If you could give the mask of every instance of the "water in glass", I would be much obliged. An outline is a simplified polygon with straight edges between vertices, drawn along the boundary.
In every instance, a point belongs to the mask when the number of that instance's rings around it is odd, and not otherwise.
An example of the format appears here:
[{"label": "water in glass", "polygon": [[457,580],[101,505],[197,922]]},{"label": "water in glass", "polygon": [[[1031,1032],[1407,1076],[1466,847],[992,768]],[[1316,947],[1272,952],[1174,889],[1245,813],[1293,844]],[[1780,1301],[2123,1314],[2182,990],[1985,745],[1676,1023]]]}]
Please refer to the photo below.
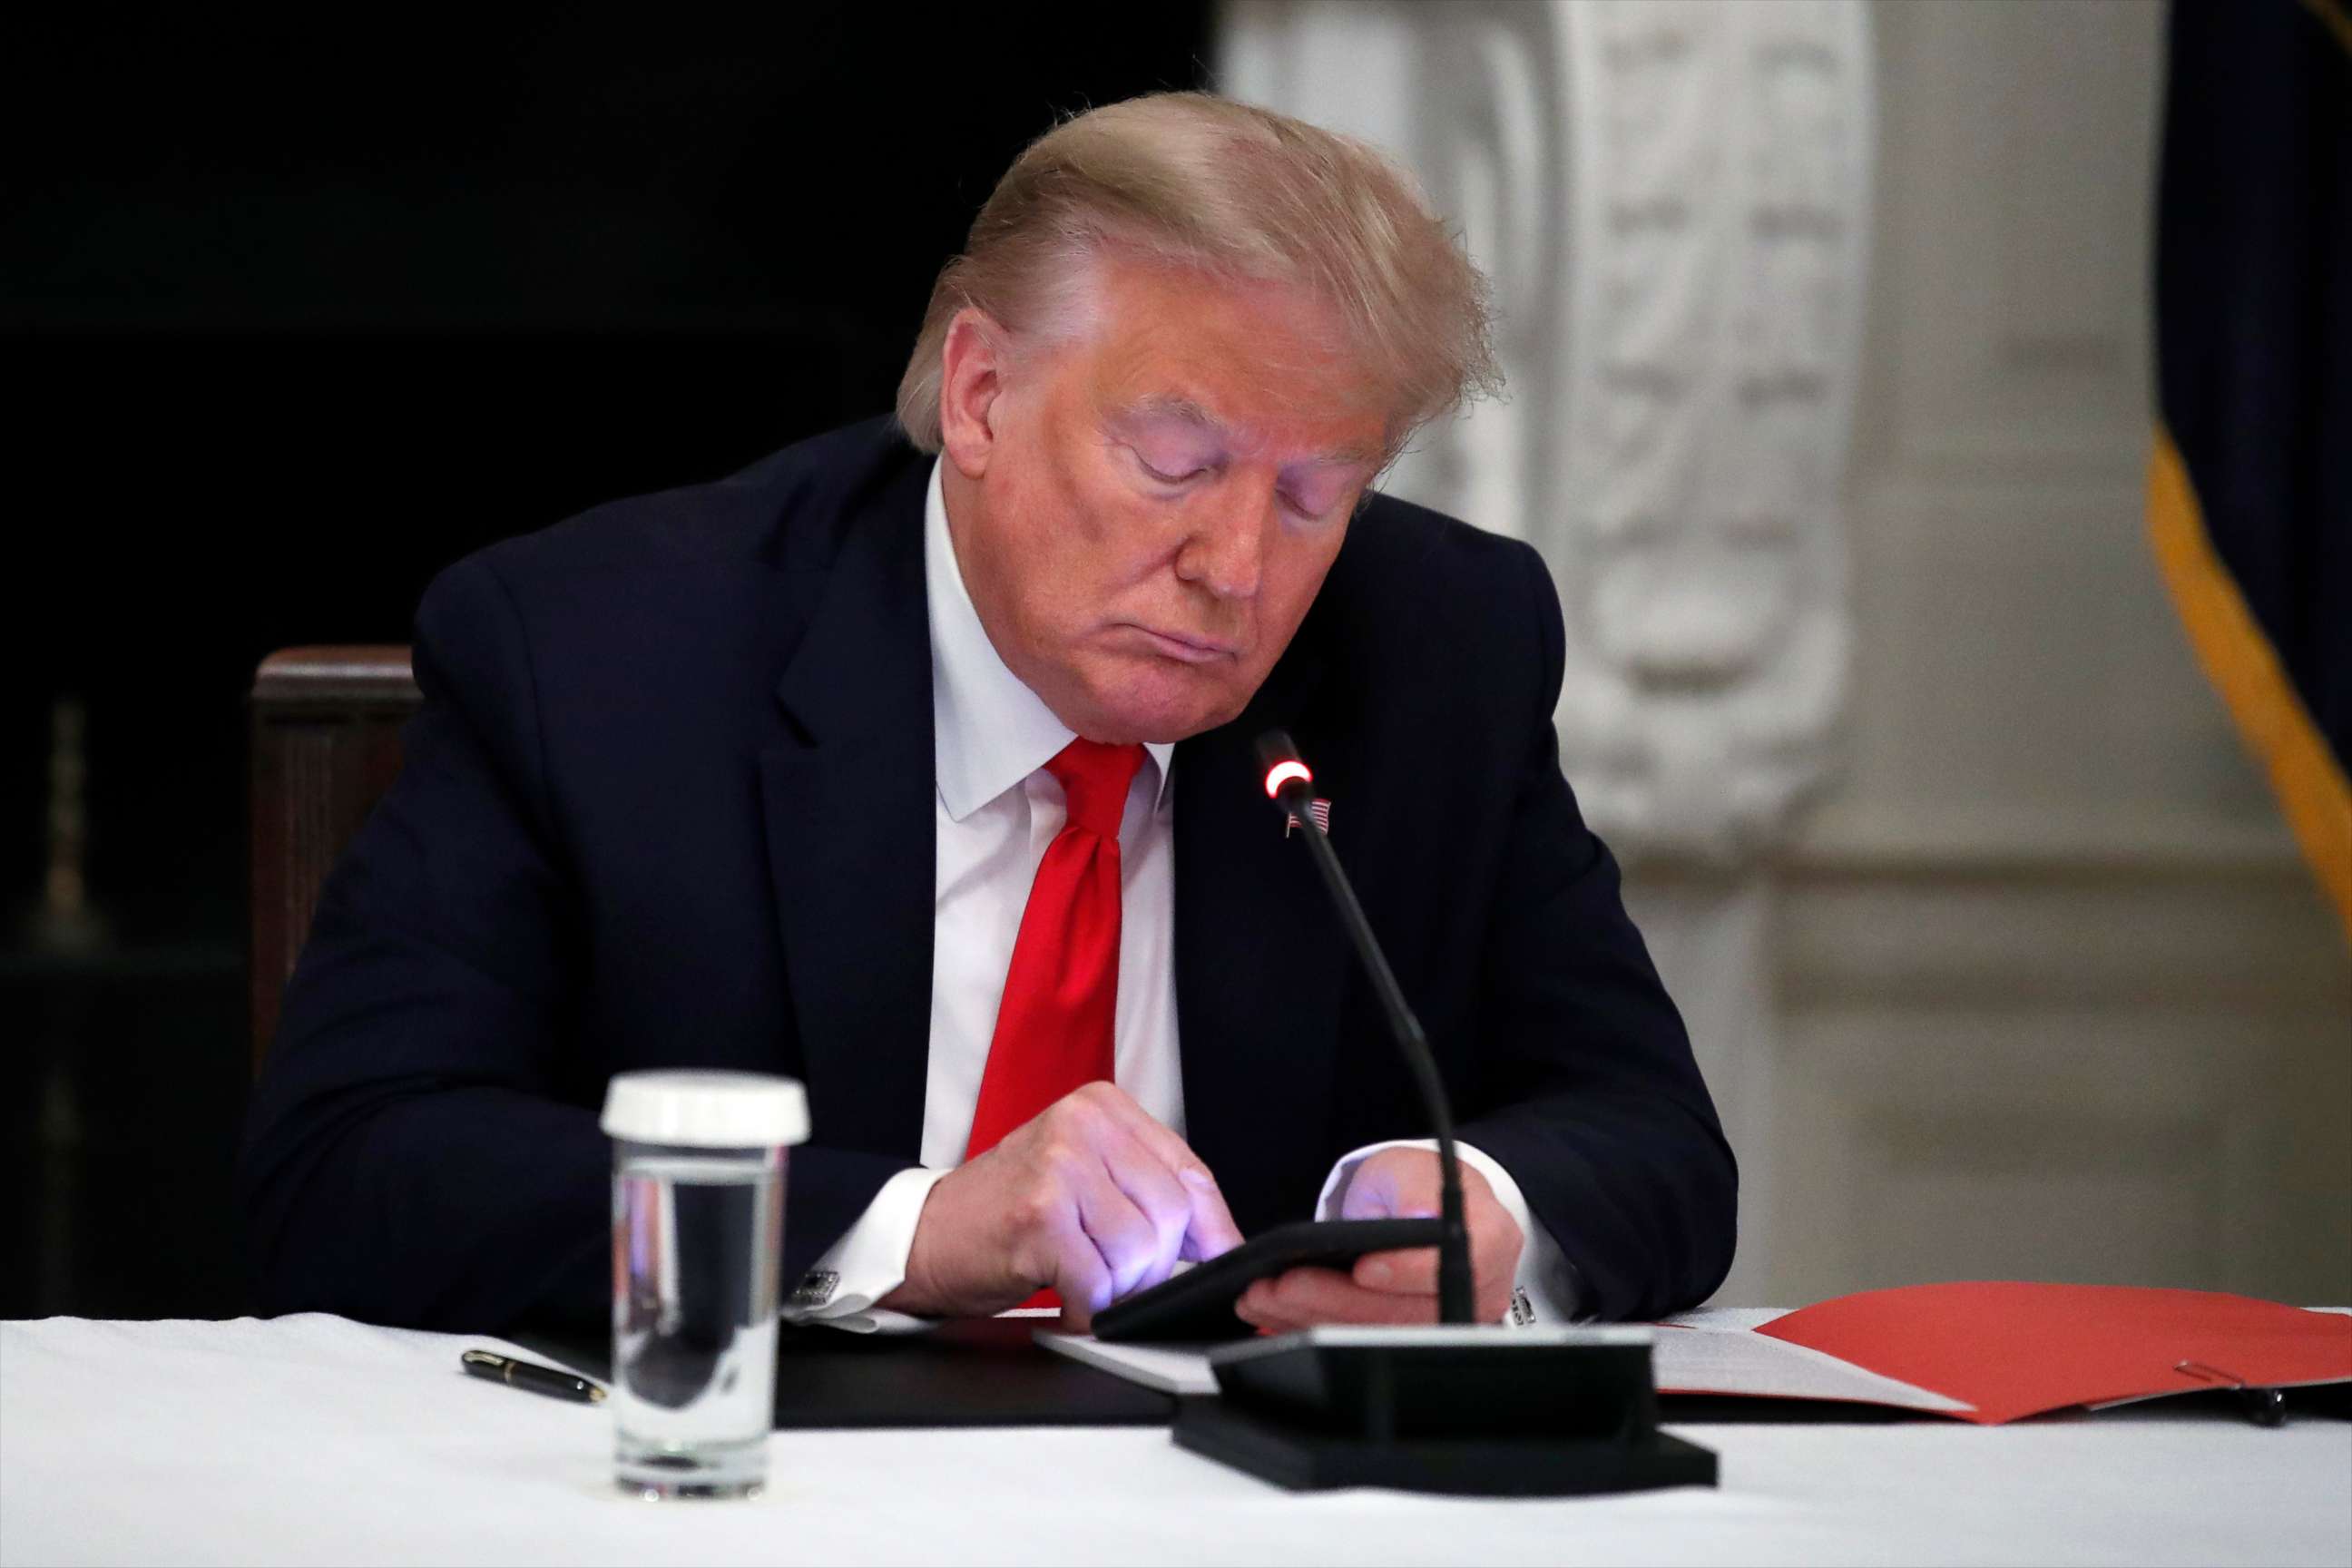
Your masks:
[{"label": "water in glass", "polygon": [[773,1396],[784,1152],[776,1149],[734,1152],[622,1143],[613,1177],[615,1271],[614,1380],[617,1473],[621,1486],[657,1497],[745,1496],[762,1483]]}]

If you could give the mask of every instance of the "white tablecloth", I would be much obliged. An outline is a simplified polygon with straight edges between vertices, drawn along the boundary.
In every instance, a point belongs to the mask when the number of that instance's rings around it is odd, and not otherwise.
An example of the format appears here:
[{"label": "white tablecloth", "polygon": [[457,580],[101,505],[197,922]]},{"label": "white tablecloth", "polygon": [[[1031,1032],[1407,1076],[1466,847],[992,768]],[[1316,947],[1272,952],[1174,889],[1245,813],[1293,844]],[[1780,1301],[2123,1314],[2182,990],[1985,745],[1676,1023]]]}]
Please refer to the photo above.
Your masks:
[{"label": "white tablecloth", "polygon": [[0,1324],[0,1563],[731,1563],[735,1562],[1665,1563],[2352,1563],[2352,1424],[2310,1417],[2271,1431],[2226,1418],[2143,1408],[1989,1429],[1949,1424],[1678,1426],[1721,1455],[1721,1488],[1561,1501],[1474,1501],[1366,1491],[1296,1497],[1175,1448],[1164,1429],[938,1430],[775,1434],[769,1491],[749,1503],[649,1503],[622,1496],[610,1481],[610,1415],[464,1377],[459,1349],[491,1341],[383,1330],[327,1316],[271,1321],[114,1322],[64,1319]]}]

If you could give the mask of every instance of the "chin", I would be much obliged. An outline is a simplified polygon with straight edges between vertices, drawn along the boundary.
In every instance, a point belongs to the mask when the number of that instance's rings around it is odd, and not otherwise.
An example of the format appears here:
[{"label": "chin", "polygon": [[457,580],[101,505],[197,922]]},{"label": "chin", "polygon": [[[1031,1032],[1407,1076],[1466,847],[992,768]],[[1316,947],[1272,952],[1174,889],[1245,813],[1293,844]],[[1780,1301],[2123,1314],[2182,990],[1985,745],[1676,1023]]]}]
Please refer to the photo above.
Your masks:
[{"label": "chin", "polygon": [[1209,682],[1189,672],[1161,670],[1150,671],[1139,679],[1133,672],[1093,692],[1099,724],[1109,732],[1095,737],[1121,742],[1176,743],[1230,721],[1245,708],[1254,689],[1233,681]]}]

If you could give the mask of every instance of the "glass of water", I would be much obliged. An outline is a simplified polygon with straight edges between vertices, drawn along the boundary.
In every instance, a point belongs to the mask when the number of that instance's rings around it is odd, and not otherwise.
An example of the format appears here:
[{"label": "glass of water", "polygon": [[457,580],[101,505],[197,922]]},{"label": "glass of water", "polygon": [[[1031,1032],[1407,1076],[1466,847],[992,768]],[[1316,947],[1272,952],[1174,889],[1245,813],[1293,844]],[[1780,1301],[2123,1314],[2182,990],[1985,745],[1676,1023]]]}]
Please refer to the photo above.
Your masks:
[{"label": "glass of water", "polygon": [[616,1479],[623,1489],[652,1498],[742,1497],[763,1484],[773,1399],[780,1260],[788,1150],[808,1134],[802,1086],[789,1079],[735,1071],[669,1070],[618,1074],[610,1081],[601,1125],[615,1142],[613,1185],[614,1344],[611,1403],[614,1413]]}]

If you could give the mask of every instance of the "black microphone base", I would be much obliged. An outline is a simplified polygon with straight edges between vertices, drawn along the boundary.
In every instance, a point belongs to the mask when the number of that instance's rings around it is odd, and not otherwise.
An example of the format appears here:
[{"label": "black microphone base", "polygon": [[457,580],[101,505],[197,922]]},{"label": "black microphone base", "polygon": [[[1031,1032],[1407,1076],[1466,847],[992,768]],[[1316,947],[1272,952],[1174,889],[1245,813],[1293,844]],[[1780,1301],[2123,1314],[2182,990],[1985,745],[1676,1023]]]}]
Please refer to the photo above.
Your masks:
[{"label": "black microphone base", "polygon": [[1366,1485],[1455,1496],[1570,1496],[1717,1483],[1714,1453],[1658,1431],[1648,1330],[1451,1328],[1401,1330],[1328,1328],[1233,1345],[1211,1355],[1221,1395],[1181,1401],[1172,1429],[1178,1446],[1295,1491]]},{"label": "black microphone base", "polygon": [[1285,1489],[1300,1492],[1365,1485],[1442,1495],[1535,1497],[1601,1494],[1717,1483],[1717,1456],[1705,1447],[1660,1432],[1637,1441],[1451,1438],[1383,1441],[1302,1430],[1273,1417],[1243,1411],[1213,1397],[1180,1400],[1172,1431],[1178,1446]]}]

